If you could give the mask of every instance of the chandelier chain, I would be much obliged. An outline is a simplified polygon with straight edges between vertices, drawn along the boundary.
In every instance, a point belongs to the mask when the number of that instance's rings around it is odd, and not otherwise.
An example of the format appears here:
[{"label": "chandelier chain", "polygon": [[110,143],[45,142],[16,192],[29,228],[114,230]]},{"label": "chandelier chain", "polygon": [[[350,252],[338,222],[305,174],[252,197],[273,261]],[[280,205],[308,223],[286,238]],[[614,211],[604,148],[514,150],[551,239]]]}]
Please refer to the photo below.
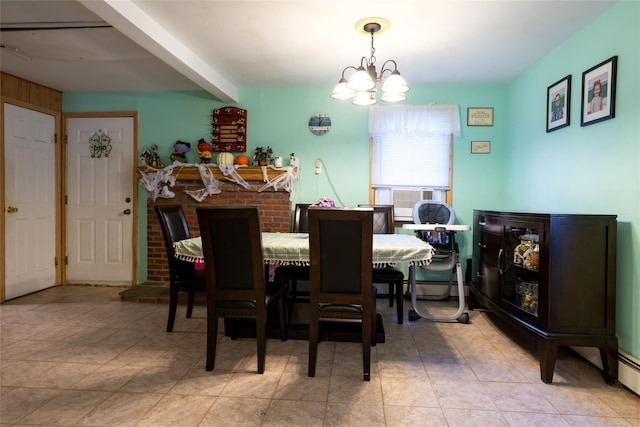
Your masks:
[{"label": "chandelier chain", "polygon": [[374,33],[372,30],[371,35],[371,55],[369,61],[369,65],[374,65],[376,61],[375,53],[374,40]]}]

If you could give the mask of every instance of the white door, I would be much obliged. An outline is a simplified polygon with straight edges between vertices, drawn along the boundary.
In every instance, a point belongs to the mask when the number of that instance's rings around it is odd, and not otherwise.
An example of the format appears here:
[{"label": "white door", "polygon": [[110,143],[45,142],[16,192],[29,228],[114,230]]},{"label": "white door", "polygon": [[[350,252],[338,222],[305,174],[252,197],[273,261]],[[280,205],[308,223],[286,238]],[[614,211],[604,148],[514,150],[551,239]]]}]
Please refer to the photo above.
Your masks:
[{"label": "white door", "polygon": [[55,163],[55,117],[50,115],[4,103],[5,207],[5,298],[9,299],[54,286],[56,270],[55,262],[56,224],[55,184],[56,180]]},{"label": "white door", "polygon": [[133,284],[133,242],[132,238],[134,173],[133,153],[134,147],[134,123],[131,117],[101,117],[97,118],[70,118],[66,119],[67,146],[67,283],[129,285]]}]

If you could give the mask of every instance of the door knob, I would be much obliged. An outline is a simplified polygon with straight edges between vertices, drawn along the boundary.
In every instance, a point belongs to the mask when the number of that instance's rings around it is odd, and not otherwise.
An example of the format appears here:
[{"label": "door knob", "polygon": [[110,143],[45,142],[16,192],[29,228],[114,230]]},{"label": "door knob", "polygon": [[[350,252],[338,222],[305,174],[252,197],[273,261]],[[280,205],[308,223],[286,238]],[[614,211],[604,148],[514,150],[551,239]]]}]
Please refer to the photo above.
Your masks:
[{"label": "door knob", "polygon": [[11,213],[10,214],[18,212],[18,208],[13,206],[9,206],[7,209],[7,213]]},{"label": "door knob", "polygon": [[122,212],[126,215],[130,215],[131,214],[131,210],[129,209],[127,209]]}]

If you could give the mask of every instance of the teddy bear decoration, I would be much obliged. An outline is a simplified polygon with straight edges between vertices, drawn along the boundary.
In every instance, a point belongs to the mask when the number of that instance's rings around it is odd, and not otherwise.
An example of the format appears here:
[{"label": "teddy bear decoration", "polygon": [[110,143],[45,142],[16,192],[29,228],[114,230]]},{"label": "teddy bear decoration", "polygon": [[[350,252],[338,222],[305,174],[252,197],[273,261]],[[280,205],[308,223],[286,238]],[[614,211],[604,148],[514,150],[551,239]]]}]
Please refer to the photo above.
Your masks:
[{"label": "teddy bear decoration", "polygon": [[182,163],[186,163],[187,161],[186,153],[190,151],[190,143],[181,141],[177,141],[174,145],[174,151],[169,156],[171,161],[173,162],[177,161]]}]

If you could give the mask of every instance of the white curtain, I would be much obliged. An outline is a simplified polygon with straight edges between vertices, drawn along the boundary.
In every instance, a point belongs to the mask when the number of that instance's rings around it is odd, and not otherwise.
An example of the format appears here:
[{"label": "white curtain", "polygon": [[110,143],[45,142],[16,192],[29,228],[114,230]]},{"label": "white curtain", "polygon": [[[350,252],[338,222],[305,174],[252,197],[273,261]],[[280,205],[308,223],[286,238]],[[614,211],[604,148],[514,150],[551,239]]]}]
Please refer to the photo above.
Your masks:
[{"label": "white curtain", "polygon": [[369,108],[369,133],[372,138],[393,135],[398,135],[423,137],[444,136],[454,135],[460,137],[460,114],[458,105],[443,105],[434,104],[430,105],[409,105],[377,106]]}]

